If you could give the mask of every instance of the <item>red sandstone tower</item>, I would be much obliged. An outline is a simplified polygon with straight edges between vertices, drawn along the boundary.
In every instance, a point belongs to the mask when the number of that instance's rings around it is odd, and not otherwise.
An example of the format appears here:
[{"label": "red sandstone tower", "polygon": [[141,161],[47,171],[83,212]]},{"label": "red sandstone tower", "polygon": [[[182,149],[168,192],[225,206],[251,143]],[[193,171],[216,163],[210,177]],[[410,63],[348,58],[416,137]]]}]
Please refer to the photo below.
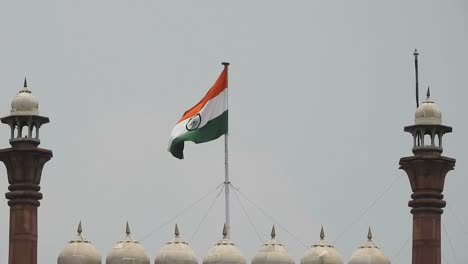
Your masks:
[{"label": "red sandstone tower", "polygon": [[443,135],[452,131],[451,127],[442,125],[441,113],[438,107],[430,98],[430,93],[428,88],[426,101],[421,104],[416,111],[415,116],[415,125],[404,127],[404,131],[411,133],[413,137],[413,156],[401,158],[399,163],[401,169],[405,170],[409,178],[413,193],[411,196],[412,200],[408,204],[413,215],[413,229],[412,264],[441,264],[441,216],[446,203],[443,199],[443,193],[445,178],[447,173],[455,167],[455,159],[442,156],[442,139]]},{"label": "red sandstone tower", "polygon": [[44,164],[52,158],[52,153],[50,150],[38,148],[40,143],[39,136],[39,130],[42,125],[49,122],[49,118],[40,116],[38,110],[38,101],[31,95],[31,91],[27,88],[26,80],[24,81],[24,87],[15,97],[12,102],[10,115],[0,119],[2,123],[10,125],[11,134],[10,143],[12,148],[0,149],[0,159],[5,165],[7,170],[9,186],[9,191],[6,195],[10,209],[9,240],[9,264],[37,264],[37,209],[40,204],[39,200],[42,199],[42,193],[39,192],[42,171]]}]

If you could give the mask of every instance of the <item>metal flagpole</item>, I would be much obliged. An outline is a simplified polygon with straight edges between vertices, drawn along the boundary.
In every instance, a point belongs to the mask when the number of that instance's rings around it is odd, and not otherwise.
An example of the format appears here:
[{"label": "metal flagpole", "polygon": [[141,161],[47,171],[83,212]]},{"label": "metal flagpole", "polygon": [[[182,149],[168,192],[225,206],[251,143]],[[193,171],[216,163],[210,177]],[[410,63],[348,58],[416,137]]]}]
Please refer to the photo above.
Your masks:
[{"label": "metal flagpole", "polygon": [[[418,49],[415,49],[413,55],[414,55],[415,73],[415,80],[416,104],[416,108],[419,108],[419,85],[418,66],[418,58],[419,54],[417,50]],[[417,144],[420,145],[421,139],[421,137],[418,133],[417,138]]]},{"label": "metal flagpole", "polygon": [[417,109],[419,106],[419,90],[418,83],[419,85],[418,74],[418,57],[419,53],[418,53],[417,49],[415,49],[414,54],[415,71],[415,75],[416,97],[416,101]]},{"label": "metal flagpole", "polygon": [[[227,237],[228,239],[230,236],[230,206],[229,201],[230,201],[229,197],[230,185],[229,175],[228,144],[228,131],[225,135],[225,179],[224,183],[225,195],[225,223],[226,227]],[[228,62],[222,62],[222,65],[224,65],[226,72],[226,88],[228,88],[228,72],[227,72],[229,64]],[[228,91],[227,89],[226,102],[228,111],[229,111],[228,104]],[[228,117],[228,121],[229,123],[229,119]]]}]

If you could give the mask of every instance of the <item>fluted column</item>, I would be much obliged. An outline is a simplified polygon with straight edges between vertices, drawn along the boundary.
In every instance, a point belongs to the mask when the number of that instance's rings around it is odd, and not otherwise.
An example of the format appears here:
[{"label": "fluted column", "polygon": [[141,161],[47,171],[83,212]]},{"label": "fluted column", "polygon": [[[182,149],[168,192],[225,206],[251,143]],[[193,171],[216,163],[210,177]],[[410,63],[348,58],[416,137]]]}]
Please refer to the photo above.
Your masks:
[{"label": "fluted column", "polygon": [[413,245],[412,264],[441,264],[441,216],[446,205],[443,194],[445,178],[448,172],[454,168],[456,160],[446,157],[440,155],[440,150],[421,149],[412,151],[416,155],[400,159],[400,168],[407,172],[413,193],[411,196],[412,200],[408,204],[413,215]]},{"label": "fluted column", "polygon": [[42,170],[45,163],[50,160],[53,153],[49,150],[38,148],[36,143],[28,142],[20,142],[12,143],[12,148],[0,149],[0,159],[5,165],[7,170],[9,185],[9,190],[6,194],[10,208],[9,253],[9,264],[37,264],[37,236],[38,232],[37,223],[37,209],[43,194],[39,192]]}]

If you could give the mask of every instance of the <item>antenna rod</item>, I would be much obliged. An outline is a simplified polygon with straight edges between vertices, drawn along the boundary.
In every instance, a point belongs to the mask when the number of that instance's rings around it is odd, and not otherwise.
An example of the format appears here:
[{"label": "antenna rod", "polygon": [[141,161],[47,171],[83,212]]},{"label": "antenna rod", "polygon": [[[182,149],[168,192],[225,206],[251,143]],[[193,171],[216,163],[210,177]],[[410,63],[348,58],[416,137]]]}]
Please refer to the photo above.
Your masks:
[{"label": "antenna rod", "polygon": [[[225,219],[226,237],[230,239],[230,206],[229,201],[230,203],[229,193],[230,189],[229,170],[228,149],[228,131],[225,135],[225,179],[224,183],[225,197]],[[228,62],[223,62],[222,64],[225,68],[227,72],[229,64]],[[226,71],[226,88],[228,88],[228,74]],[[228,104],[228,97],[226,100]],[[229,108],[227,108],[228,110],[229,112]]]},{"label": "antenna rod", "polygon": [[416,48],[413,54],[415,59],[414,61],[415,65],[415,77],[416,95],[416,101],[417,109],[419,106],[419,87],[418,70],[418,57],[419,53],[418,52]]}]

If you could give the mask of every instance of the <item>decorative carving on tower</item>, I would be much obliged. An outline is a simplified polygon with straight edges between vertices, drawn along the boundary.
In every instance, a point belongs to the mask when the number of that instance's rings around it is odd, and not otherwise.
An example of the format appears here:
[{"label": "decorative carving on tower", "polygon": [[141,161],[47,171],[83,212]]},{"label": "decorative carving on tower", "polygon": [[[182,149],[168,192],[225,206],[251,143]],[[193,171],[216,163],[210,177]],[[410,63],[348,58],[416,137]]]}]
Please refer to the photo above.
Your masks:
[{"label": "decorative carving on tower", "polygon": [[50,150],[38,148],[40,143],[39,134],[39,130],[42,125],[49,122],[49,118],[45,117],[39,115],[38,106],[38,102],[27,87],[26,79],[24,80],[24,86],[14,98],[11,105],[11,111],[10,115],[0,119],[1,122],[10,126],[11,135],[10,140],[11,148],[0,149],[0,160],[5,164],[7,172],[9,185],[6,195],[10,209],[9,242],[9,264],[37,264],[37,209],[43,194],[39,192],[43,165],[52,158],[52,153]]},{"label": "decorative carving on tower", "polygon": [[442,139],[445,134],[452,132],[452,127],[442,125],[442,114],[438,107],[430,98],[430,92],[428,88],[426,101],[421,104],[417,109],[415,115],[415,125],[404,127],[404,131],[412,134],[413,138],[413,156],[401,158],[399,163],[401,169],[405,170],[408,176],[413,193],[411,196],[412,200],[408,204],[413,215],[413,231],[412,264],[441,264],[441,216],[446,205],[443,194],[445,178],[448,172],[454,169],[455,163],[455,159],[442,156],[443,148],[442,143]]}]

